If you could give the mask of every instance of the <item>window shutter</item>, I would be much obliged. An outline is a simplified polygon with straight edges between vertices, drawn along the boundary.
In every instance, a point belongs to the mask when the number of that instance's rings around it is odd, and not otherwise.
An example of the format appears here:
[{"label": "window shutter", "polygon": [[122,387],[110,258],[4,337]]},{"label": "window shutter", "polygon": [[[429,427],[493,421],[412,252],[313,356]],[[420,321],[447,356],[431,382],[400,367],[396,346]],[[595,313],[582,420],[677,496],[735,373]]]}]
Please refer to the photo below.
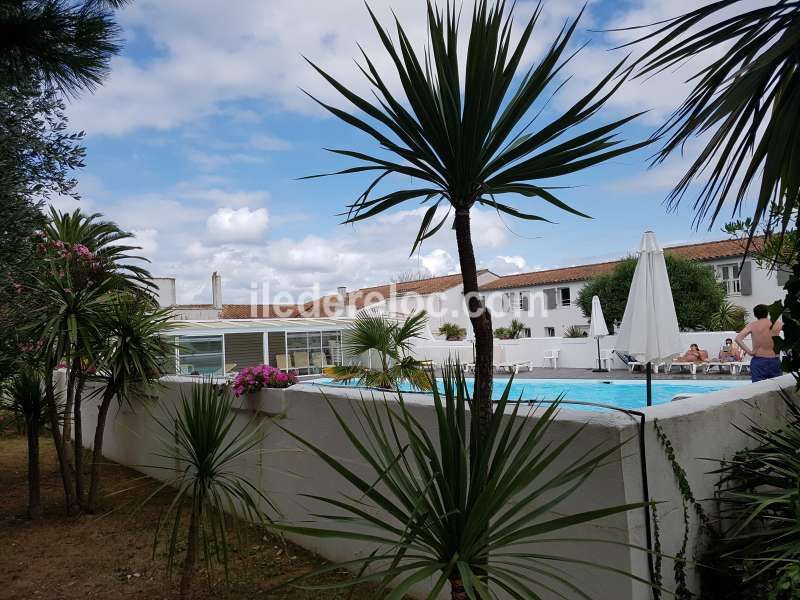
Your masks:
[{"label": "window shutter", "polygon": [[792,274],[788,271],[777,267],[776,271],[776,275],[777,285],[782,288],[786,284]]},{"label": "window shutter", "polygon": [[549,288],[543,290],[546,300],[546,308],[549,310],[555,309],[557,305],[556,298],[556,288]]},{"label": "window shutter", "polygon": [[740,289],[741,295],[747,296],[752,295],[752,269],[750,261],[747,261],[742,264],[740,274]]}]

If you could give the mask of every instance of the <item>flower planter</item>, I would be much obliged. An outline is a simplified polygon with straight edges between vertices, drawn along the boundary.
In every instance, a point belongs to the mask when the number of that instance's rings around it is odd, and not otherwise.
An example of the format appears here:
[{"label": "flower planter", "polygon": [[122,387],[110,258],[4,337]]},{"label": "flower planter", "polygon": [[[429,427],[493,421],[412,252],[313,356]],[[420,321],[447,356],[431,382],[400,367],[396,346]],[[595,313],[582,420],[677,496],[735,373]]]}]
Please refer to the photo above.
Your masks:
[{"label": "flower planter", "polygon": [[286,417],[287,397],[286,391],[290,388],[265,388],[257,392],[249,393],[244,395],[239,398],[240,404],[239,409],[261,413],[273,418],[282,418]]}]

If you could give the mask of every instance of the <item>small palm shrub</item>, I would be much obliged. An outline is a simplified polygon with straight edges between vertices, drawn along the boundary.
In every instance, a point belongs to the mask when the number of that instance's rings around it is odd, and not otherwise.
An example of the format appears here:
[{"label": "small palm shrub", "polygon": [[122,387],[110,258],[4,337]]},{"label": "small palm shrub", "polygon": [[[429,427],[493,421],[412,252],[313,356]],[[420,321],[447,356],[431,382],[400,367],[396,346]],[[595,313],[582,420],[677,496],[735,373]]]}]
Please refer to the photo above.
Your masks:
[{"label": "small palm shrub", "polygon": [[748,311],[744,308],[727,301],[723,301],[716,312],[710,317],[709,328],[713,331],[740,331],[746,326],[749,315]]},{"label": "small palm shrub", "polygon": [[587,332],[578,326],[574,325],[568,327],[564,332],[563,337],[568,338],[582,338],[588,336]]},{"label": "small palm shrub", "polygon": [[[427,314],[424,310],[414,314],[401,323],[372,311],[365,311],[356,316],[353,322],[342,334],[342,348],[344,357],[353,364],[326,367],[323,372],[336,381],[347,382],[355,381],[361,386],[385,389],[396,389],[401,382],[408,382],[418,390],[430,390],[433,384],[425,364],[411,355],[414,340],[420,338],[427,328]],[[371,356],[377,354],[378,363],[375,368],[365,363],[365,356]]]},{"label": "small palm shrub", "polygon": [[403,399],[365,402],[352,408],[357,426],[349,427],[348,420],[330,400],[330,407],[360,460],[370,466],[372,473],[364,477],[351,468],[352,461],[341,461],[290,431],[285,430],[358,490],[357,497],[315,497],[338,515],[320,517],[318,524],[303,527],[279,524],[280,529],[310,536],[356,540],[375,545],[375,551],[342,565],[332,565],[308,576],[345,567],[355,571],[369,566],[370,573],[353,578],[348,584],[377,580],[379,587],[375,597],[401,600],[417,582],[433,579],[435,585],[427,598],[434,599],[449,585],[452,599],[495,599],[501,591],[515,598],[539,598],[542,593],[566,597],[586,597],[560,568],[573,560],[549,554],[546,544],[533,554],[522,545],[546,541],[571,542],[566,528],[637,508],[642,504],[608,506],[575,514],[559,514],[562,501],[578,492],[591,473],[619,450],[619,446],[597,447],[562,469],[550,468],[582,433],[580,429],[553,446],[546,438],[558,410],[558,402],[541,409],[537,422],[519,418],[522,403],[510,401],[511,377],[492,415],[486,445],[470,440],[472,404],[460,364],[445,365],[443,391],[434,388],[435,437],[409,411]]},{"label": "small palm shrub", "polygon": [[798,569],[800,565],[800,485],[800,409],[787,395],[785,399],[788,418],[780,427],[768,428],[752,425],[746,431],[753,442],[753,447],[739,452],[732,459],[721,462],[718,500],[720,504],[720,542],[703,562],[718,567],[706,574],[712,582],[710,589],[724,590],[722,595],[713,597],[739,599],[760,597],[778,600],[797,600],[800,596]]},{"label": "small palm shrub", "polygon": [[167,420],[155,419],[167,435],[160,456],[177,463],[177,475],[160,486],[153,495],[167,488],[177,489],[168,510],[158,521],[154,542],[154,554],[162,531],[168,522],[167,551],[167,569],[170,574],[175,565],[180,540],[183,536],[184,512],[188,510],[188,530],[186,534],[186,547],[181,572],[180,591],[182,599],[190,597],[198,559],[201,552],[210,576],[213,561],[223,566],[227,581],[229,556],[228,545],[229,532],[240,534],[240,518],[253,522],[263,522],[266,517],[261,505],[275,510],[275,506],[258,488],[237,472],[237,463],[247,454],[255,451],[262,439],[262,430],[251,423],[238,430],[234,429],[235,416],[228,388],[202,383],[194,385],[188,398],[182,391],[179,409]]},{"label": "small palm shrub", "polygon": [[466,330],[458,325],[454,323],[444,323],[439,327],[438,334],[445,336],[447,340],[462,340],[466,335]]}]

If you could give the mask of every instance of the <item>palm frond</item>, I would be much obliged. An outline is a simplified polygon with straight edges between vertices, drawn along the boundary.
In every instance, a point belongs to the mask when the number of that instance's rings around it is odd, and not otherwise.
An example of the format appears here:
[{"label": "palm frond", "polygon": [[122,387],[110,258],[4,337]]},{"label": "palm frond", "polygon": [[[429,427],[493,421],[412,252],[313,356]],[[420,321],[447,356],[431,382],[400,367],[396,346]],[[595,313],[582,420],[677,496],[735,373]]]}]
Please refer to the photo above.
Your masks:
[{"label": "palm frond", "polygon": [[[401,23],[394,21],[394,38],[369,8],[370,17],[401,84],[402,95],[395,95],[370,56],[363,51],[359,68],[373,89],[373,98],[362,97],[309,60],[310,65],[352,106],[353,113],[317,100],[320,105],[343,121],[367,134],[394,158],[342,148],[330,151],[359,161],[357,166],[322,175],[373,173],[371,182],[345,213],[345,223],[355,223],[410,201],[431,203],[422,220],[411,251],[442,228],[447,218],[436,211],[444,201],[457,209],[469,209],[477,202],[522,219],[545,220],[533,212],[546,204],[586,217],[541,184],[529,183],[571,174],[641,147],[648,142],[625,145],[616,135],[620,128],[638,115],[633,115],[574,136],[570,130],[594,117],[630,72],[621,63],[564,113],[534,131],[531,113],[548,98],[548,90],[573,55],[565,53],[581,15],[566,24],[538,63],[523,72],[520,67],[542,10],[540,5],[522,27],[516,41],[512,39],[513,9],[507,10],[504,2],[475,2],[464,63],[459,59],[459,8],[450,2],[444,11],[427,2],[428,43],[423,53],[414,47]],[[389,174],[409,175],[422,184],[412,188],[377,192],[379,184],[387,183]],[[541,202],[517,207],[497,200],[496,195],[514,195]]]},{"label": "palm frond", "polygon": [[[669,21],[631,43],[653,42],[653,46],[640,57],[637,77],[651,76],[712,52],[722,52],[722,56],[691,75],[688,80],[694,86],[687,97],[654,135],[666,140],[652,161],[657,165],[695,138],[705,135],[710,136],[702,150],[666,199],[674,207],[689,193],[691,186],[705,178],[694,202],[697,223],[707,218],[712,224],[728,202],[732,213],[737,215],[751,196],[755,197],[750,235],[778,209],[776,228],[781,234],[794,223],[800,203],[800,161],[797,150],[800,134],[800,4],[783,0],[752,9],[741,4],[741,0],[722,0],[707,4]],[[740,7],[739,13],[727,16],[721,12]]]},{"label": "palm frond", "polygon": [[[599,562],[584,561],[557,554],[542,543],[534,553],[527,545],[539,542],[581,543],[565,532],[570,527],[641,508],[641,504],[608,506],[573,514],[561,514],[560,504],[580,491],[594,471],[620,449],[617,445],[595,447],[581,457],[567,460],[564,453],[582,433],[581,429],[556,443],[547,437],[558,410],[558,403],[538,409],[535,422],[526,418],[521,403],[510,401],[511,380],[506,386],[493,415],[486,445],[470,445],[470,399],[460,365],[445,366],[443,389],[433,388],[435,436],[415,418],[400,395],[399,403],[376,399],[356,404],[346,416],[332,401],[327,402],[356,453],[374,471],[367,477],[291,431],[285,430],[358,490],[358,497],[312,496],[322,506],[315,515],[316,523],[302,527],[279,523],[278,528],[303,535],[356,540],[374,545],[377,550],[365,557],[345,563],[353,571],[365,566],[370,573],[341,584],[350,585],[363,581],[377,581],[386,598],[399,598],[409,593],[415,582],[436,580],[430,599],[447,583],[463,585],[468,598],[498,598],[489,586],[507,591],[515,598],[538,598],[549,593],[588,598],[558,566],[568,562],[623,573]],[[306,574],[293,582],[303,586]]]}]

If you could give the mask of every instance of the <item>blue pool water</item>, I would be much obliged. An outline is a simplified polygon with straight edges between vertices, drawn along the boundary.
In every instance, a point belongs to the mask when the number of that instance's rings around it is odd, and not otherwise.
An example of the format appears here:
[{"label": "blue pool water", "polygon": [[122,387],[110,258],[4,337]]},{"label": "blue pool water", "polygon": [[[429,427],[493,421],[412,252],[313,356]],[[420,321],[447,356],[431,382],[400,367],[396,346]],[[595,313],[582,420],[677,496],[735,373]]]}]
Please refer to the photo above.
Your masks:
[{"label": "blue pool water", "polygon": [[[560,396],[564,397],[563,406],[567,408],[592,409],[597,408],[578,404],[570,405],[569,401],[603,404],[625,409],[638,409],[646,406],[646,389],[644,380],[607,381],[591,379],[527,379],[515,381],[511,387],[510,398],[528,401],[545,400],[554,400]],[[676,394],[701,394],[739,386],[748,382],[741,380],[657,380],[652,382],[653,404],[669,403]],[[500,399],[508,379],[494,378],[493,399]],[[351,387],[356,384],[335,383],[330,379],[323,378],[312,381],[317,384],[340,386],[346,385]],[[468,388],[472,391],[473,379],[467,379]],[[412,391],[407,386],[405,391]],[[441,379],[438,383],[441,390]]]}]

